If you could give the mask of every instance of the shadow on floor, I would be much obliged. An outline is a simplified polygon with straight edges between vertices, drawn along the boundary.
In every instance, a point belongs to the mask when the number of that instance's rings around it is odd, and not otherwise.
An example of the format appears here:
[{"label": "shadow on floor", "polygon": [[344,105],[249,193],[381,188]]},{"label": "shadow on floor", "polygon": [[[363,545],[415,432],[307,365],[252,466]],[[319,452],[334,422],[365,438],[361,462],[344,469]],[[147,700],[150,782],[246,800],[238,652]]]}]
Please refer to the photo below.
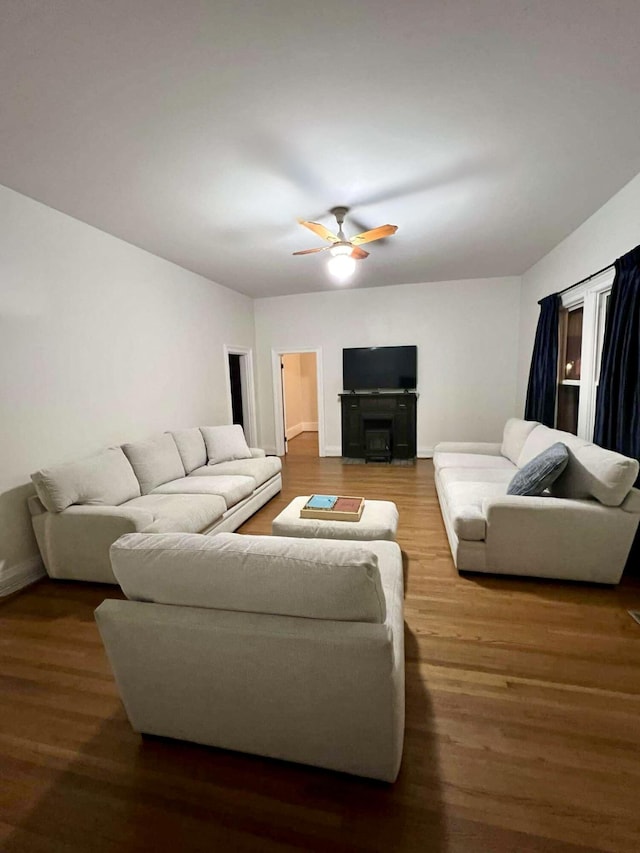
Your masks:
[{"label": "shadow on floor", "polygon": [[[405,627],[407,674],[406,699],[407,721],[404,760],[397,783],[391,785],[318,769],[165,739],[139,736],[132,731],[106,671],[92,673],[97,694],[81,701],[63,686],[71,671],[60,665],[60,677],[52,667],[55,698],[46,708],[32,702],[27,715],[17,715],[11,730],[12,748],[4,751],[10,805],[0,838],[5,853],[86,853],[139,853],[150,851],[287,851],[415,851],[441,853],[446,850],[434,722],[429,696],[418,678],[419,650],[413,634]],[[53,593],[47,620],[65,618],[70,607]],[[73,596],[73,585],[64,585],[65,597]]]},{"label": "shadow on floor", "polygon": [[[636,601],[640,606],[640,578],[625,574],[617,586],[569,580],[483,573],[460,572],[460,577],[466,581],[488,591],[505,593],[514,592],[539,600],[548,600],[554,602],[578,603],[582,605],[602,606],[617,610],[621,607],[630,607],[629,602]],[[588,597],[584,598],[587,591]]]}]

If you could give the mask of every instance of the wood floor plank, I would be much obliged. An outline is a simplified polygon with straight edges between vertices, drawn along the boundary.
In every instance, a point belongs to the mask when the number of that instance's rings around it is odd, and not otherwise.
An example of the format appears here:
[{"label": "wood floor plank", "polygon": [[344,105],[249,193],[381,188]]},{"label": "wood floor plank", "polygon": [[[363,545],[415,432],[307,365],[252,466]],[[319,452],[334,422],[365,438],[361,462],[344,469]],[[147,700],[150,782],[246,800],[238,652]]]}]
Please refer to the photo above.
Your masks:
[{"label": "wood floor plank", "polygon": [[458,574],[453,566],[435,493],[431,461],[421,459],[415,466],[345,465],[338,459],[318,459],[315,435],[306,433],[291,441],[283,472],[283,492],[241,527],[242,533],[269,534],[272,519],[297,493],[340,492],[396,501],[400,510],[399,538],[406,575],[405,619],[407,716],[404,761],[394,787],[311,768],[156,738],[141,738],[130,729],[92,615],[103,599],[122,595],[115,587],[46,580],[0,604],[0,848],[13,853],[99,853],[153,851],[338,851],[419,851],[423,853],[636,853],[640,846],[640,628],[625,611],[640,608],[640,583],[627,577],[617,589],[541,580]]}]

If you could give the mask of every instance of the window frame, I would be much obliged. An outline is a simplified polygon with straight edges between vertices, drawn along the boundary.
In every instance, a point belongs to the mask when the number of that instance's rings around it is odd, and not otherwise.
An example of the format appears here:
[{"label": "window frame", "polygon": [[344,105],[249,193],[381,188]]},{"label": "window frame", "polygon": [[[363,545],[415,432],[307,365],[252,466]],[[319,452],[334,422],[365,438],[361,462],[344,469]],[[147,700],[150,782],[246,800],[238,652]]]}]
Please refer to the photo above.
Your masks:
[{"label": "window frame", "polygon": [[[611,267],[587,281],[561,294],[561,307],[564,312],[583,307],[583,317],[581,355],[581,380],[563,380],[561,370],[564,366],[560,364],[564,350],[564,338],[559,348],[558,384],[566,384],[579,385],[578,419],[577,436],[592,442],[594,432],[596,399],[606,316],[607,301],[609,297],[615,276],[615,268]],[[564,337],[566,326],[566,316],[562,317],[559,333]]]}]

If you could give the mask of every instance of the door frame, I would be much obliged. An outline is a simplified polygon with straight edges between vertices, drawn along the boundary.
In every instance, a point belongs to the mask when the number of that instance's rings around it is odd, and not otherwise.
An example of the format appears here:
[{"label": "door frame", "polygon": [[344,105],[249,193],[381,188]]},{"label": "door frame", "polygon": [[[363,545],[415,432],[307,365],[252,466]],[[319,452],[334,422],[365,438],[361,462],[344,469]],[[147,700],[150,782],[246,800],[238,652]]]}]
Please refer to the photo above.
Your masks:
[{"label": "door frame", "polygon": [[240,355],[241,378],[243,393],[243,415],[245,422],[244,428],[247,444],[252,447],[257,447],[258,441],[256,411],[254,369],[253,349],[249,347],[235,346],[223,344],[225,370],[224,372],[225,380],[228,422],[233,424],[233,415],[231,391],[231,384],[229,370],[229,355]]},{"label": "door frame", "polygon": [[288,346],[272,348],[272,379],[274,406],[275,447],[277,456],[283,456],[285,452],[284,419],[284,404],[281,373],[281,356],[290,354],[303,353],[316,353],[316,368],[318,420],[318,448],[320,457],[326,456],[325,447],[325,428],[323,367],[321,347],[307,347],[303,346],[297,347]]}]

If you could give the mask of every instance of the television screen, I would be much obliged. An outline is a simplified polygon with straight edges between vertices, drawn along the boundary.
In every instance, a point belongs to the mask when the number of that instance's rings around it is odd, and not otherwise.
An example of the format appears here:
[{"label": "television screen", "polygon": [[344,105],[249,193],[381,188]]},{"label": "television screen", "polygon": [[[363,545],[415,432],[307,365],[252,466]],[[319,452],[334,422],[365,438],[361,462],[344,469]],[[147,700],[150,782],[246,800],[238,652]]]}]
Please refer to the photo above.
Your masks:
[{"label": "television screen", "polygon": [[397,346],[391,347],[351,348],[343,349],[343,386],[345,390],[416,389],[417,381],[417,346]]}]

